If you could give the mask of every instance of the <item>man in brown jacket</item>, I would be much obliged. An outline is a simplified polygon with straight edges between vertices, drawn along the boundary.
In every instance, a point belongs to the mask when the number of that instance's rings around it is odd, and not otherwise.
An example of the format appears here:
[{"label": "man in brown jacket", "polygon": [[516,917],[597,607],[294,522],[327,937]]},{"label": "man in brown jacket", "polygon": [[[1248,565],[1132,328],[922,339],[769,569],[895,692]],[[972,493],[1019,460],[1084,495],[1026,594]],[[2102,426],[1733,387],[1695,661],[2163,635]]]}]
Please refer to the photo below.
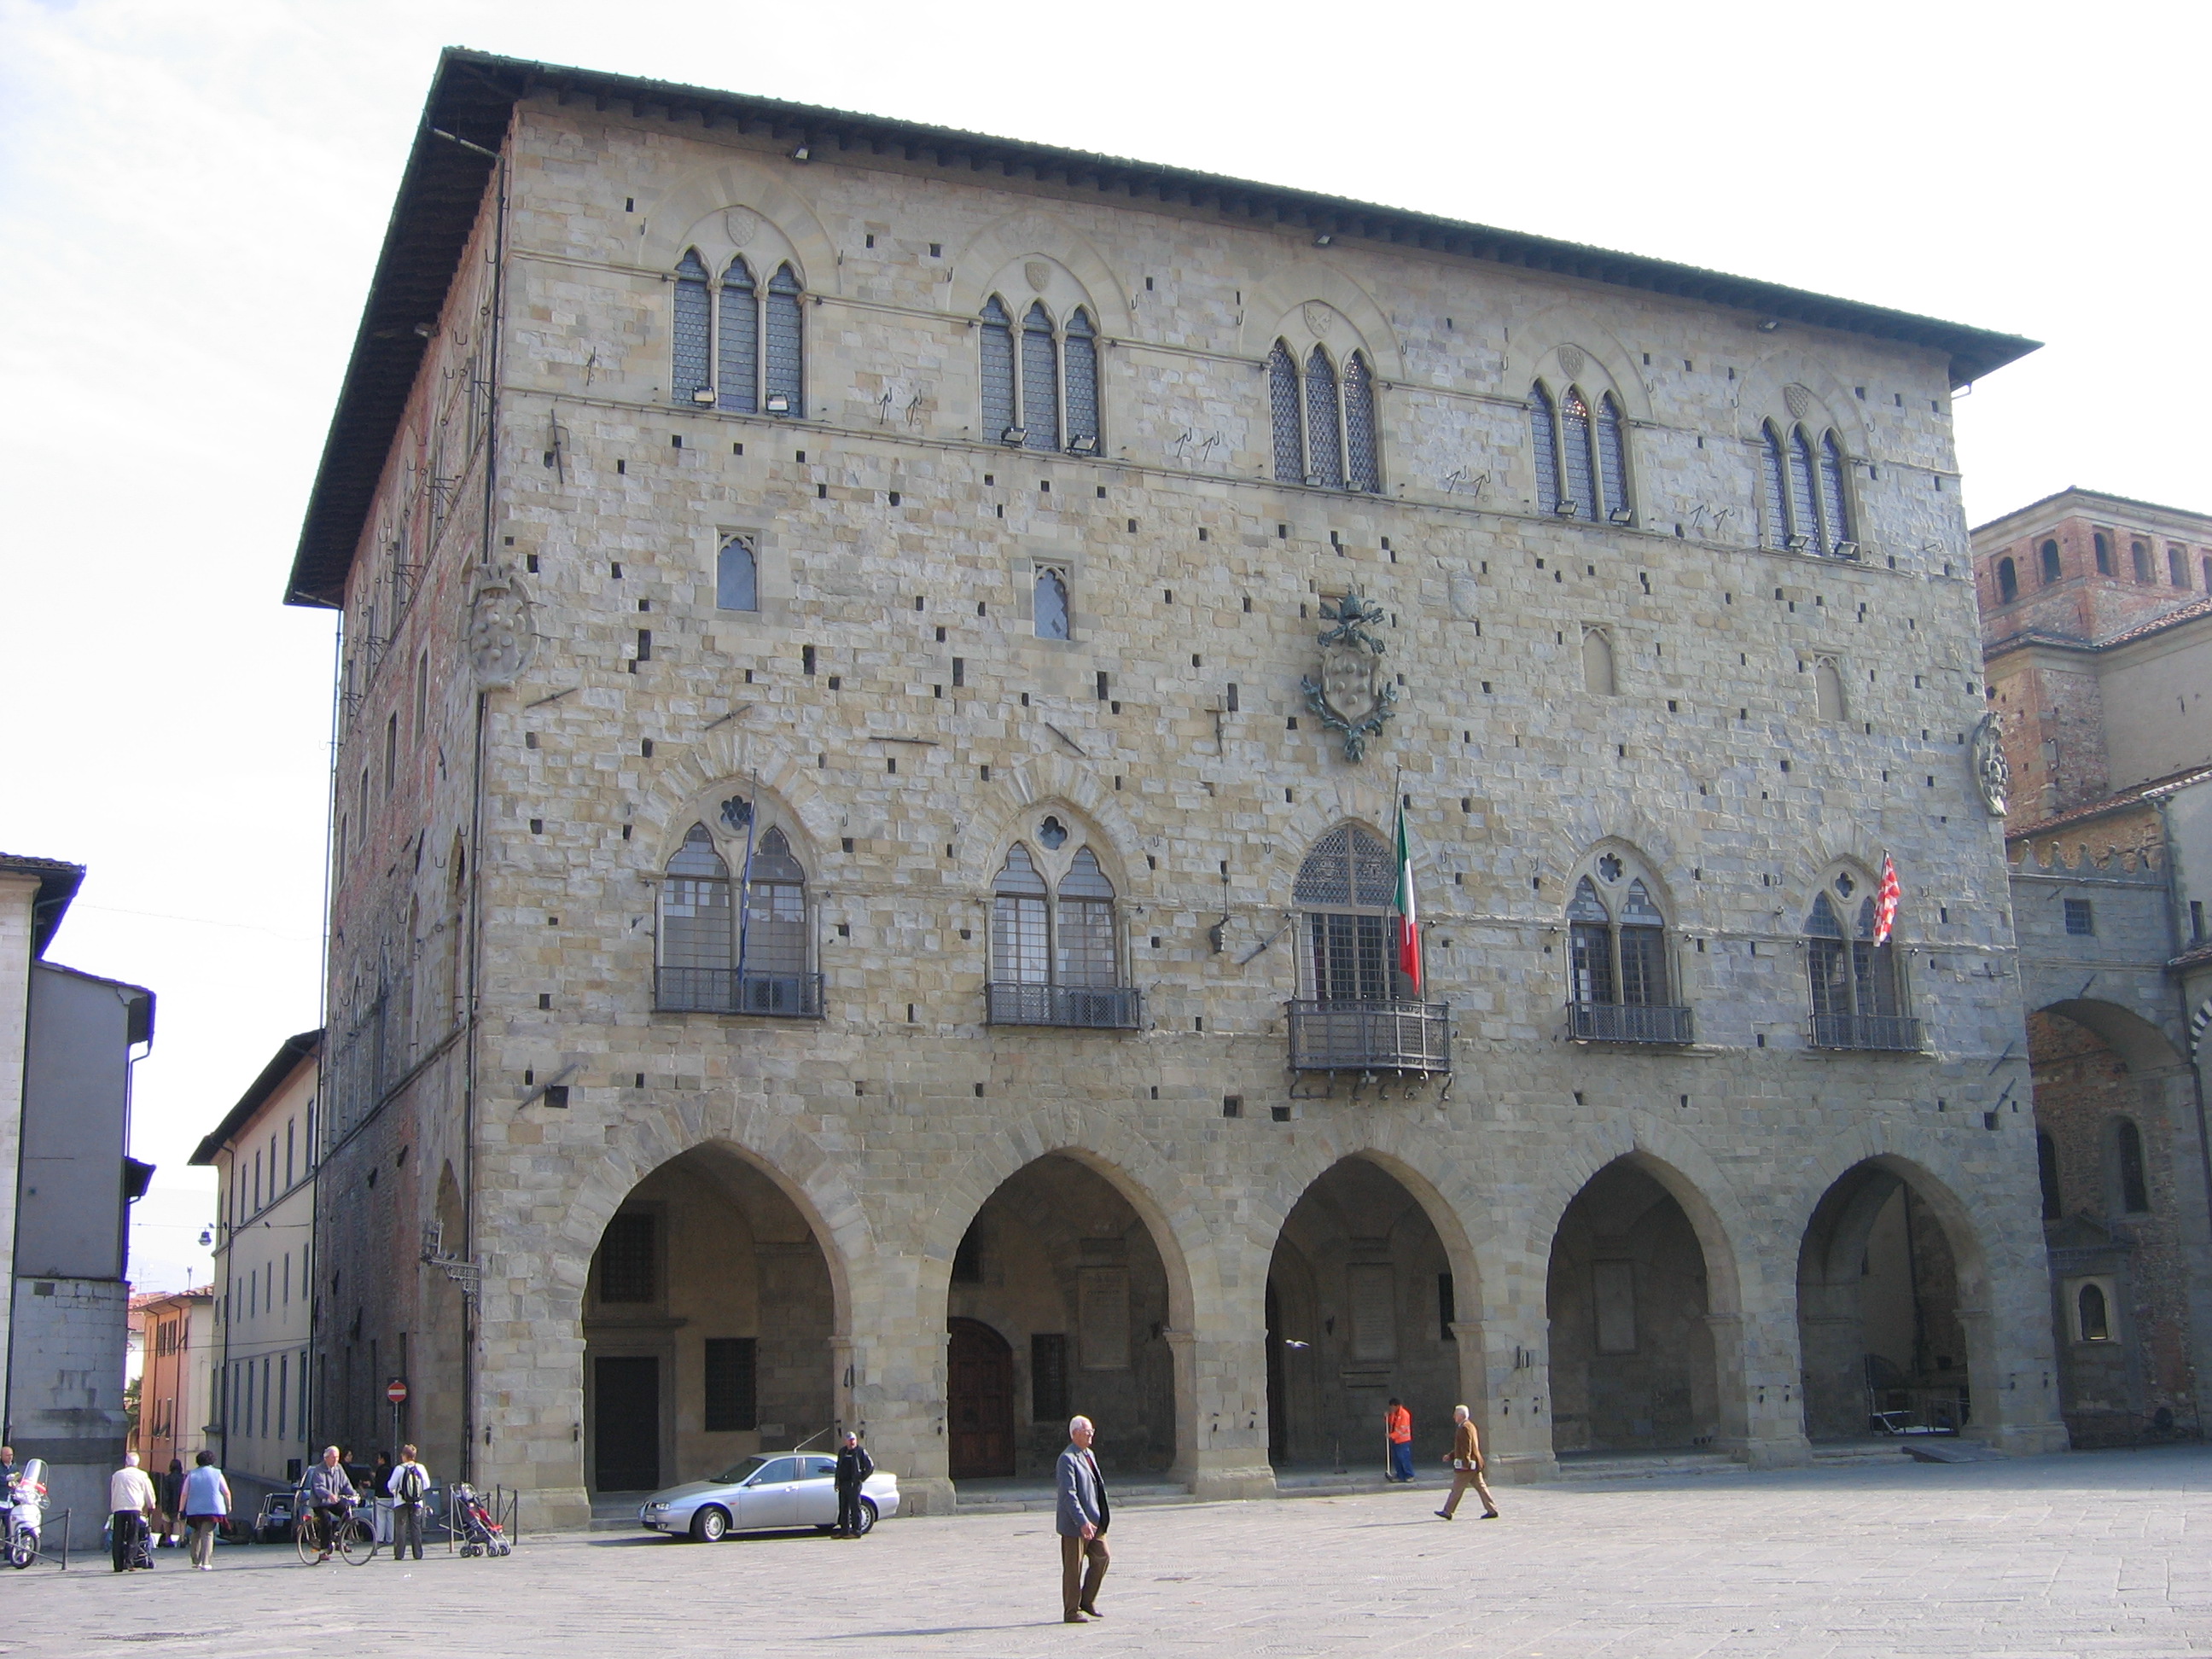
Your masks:
[{"label": "man in brown jacket", "polygon": [[1453,1486],[1444,1506],[1435,1513],[1441,1518],[1451,1520],[1466,1489],[1471,1485],[1485,1504],[1483,1518],[1497,1518],[1499,1512],[1484,1479],[1484,1462],[1480,1449],[1479,1433],[1472,1420],[1468,1407],[1462,1404],[1454,1408],[1455,1432],[1453,1449],[1449,1460],[1454,1473]]}]

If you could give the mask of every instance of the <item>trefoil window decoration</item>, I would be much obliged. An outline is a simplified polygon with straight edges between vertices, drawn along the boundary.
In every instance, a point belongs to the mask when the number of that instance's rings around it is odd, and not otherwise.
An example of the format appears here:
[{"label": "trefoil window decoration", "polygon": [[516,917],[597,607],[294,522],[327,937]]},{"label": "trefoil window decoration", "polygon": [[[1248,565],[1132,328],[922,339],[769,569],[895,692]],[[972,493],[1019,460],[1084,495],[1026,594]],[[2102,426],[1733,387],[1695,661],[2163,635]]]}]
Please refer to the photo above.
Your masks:
[{"label": "trefoil window decoration", "polygon": [[1302,368],[1285,340],[1277,340],[1267,359],[1274,476],[1280,481],[1326,489],[1376,494],[1382,489],[1374,372],[1363,350],[1352,350],[1340,367],[1322,345],[1313,346]]},{"label": "trefoil window decoration", "polygon": [[690,249],[677,266],[671,397],[675,403],[737,412],[804,417],[804,288],[790,262],[781,263],[763,286],[743,255],[735,256],[714,281],[696,249]]},{"label": "trefoil window decoration", "polygon": [[1091,455],[1100,451],[1097,332],[1088,309],[1079,306],[1059,325],[1041,300],[1031,304],[1018,326],[1002,296],[994,294],[981,311],[981,421],[986,438],[1013,447]]},{"label": "trefoil window decoration", "polygon": [[1840,444],[1832,429],[1815,439],[1802,424],[1785,430],[1771,421],[1763,427],[1761,440],[1761,522],[1766,546],[1815,552],[1826,556],[1854,557],[1857,551],[1845,480],[1845,461]]},{"label": "trefoil window decoration", "polygon": [[1071,837],[1060,818],[1048,815],[1035,830],[1036,851],[1020,841],[1011,846],[993,885],[989,1017],[992,1024],[1128,1028],[1137,1024],[1137,995],[1122,974],[1115,888],[1091,848],[1085,844],[1063,860],[1058,852]]},{"label": "trefoil window decoration", "polygon": [[1554,516],[1623,524],[1633,522],[1625,418],[1614,395],[1606,392],[1593,405],[1578,386],[1570,386],[1556,396],[1541,380],[1530,387],[1528,407],[1539,510]]}]

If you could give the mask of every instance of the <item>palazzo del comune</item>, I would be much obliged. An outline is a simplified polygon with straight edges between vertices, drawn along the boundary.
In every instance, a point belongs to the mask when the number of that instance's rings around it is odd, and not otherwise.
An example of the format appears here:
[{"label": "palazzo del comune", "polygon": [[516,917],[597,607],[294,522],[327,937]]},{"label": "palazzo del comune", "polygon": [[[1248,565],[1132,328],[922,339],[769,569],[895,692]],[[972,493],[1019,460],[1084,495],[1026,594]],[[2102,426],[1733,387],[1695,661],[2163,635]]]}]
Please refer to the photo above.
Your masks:
[{"label": "palazzo del comune", "polygon": [[[1262,1497],[1287,1467],[1381,1458],[1382,1402],[1404,1398],[1430,1467],[1467,1401],[1505,1481],[1544,1480],[1576,1453],[1697,1447],[1784,1466],[1887,1413],[2020,1452],[2061,1446],[2023,1019],[1950,397],[2032,342],[1640,258],[1266,185],[831,111],[455,52],[441,59],[375,274],[287,596],[343,612],[311,1404],[315,1437],[380,1443],[392,1377],[410,1384],[398,1427],[441,1469],[520,1488],[541,1522],[853,1425],[926,1513],[950,1509],[963,1480],[1046,1472],[1073,1410],[1097,1419],[1108,1472]],[[1424,973],[1398,963],[1401,819]],[[1885,858],[1902,896],[1889,938],[1876,925]]]}]

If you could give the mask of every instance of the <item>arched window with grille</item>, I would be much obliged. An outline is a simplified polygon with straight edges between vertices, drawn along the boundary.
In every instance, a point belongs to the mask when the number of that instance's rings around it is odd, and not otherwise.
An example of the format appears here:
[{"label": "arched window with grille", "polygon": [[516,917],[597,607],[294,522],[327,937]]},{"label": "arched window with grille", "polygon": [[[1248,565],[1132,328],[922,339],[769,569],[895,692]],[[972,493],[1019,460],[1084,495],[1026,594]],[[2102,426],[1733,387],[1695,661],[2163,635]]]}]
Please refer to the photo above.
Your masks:
[{"label": "arched window with grille", "polygon": [[1024,447],[1035,450],[1056,450],[1060,447],[1059,356],[1052,319],[1041,301],[1033,302],[1024,318],[1020,346],[1021,426]]},{"label": "arched window with grille", "polygon": [[716,569],[716,608],[726,611],[756,611],[759,609],[757,561],[752,546],[745,538],[735,536],[726,538],[718,552]]},{"label": "arched window with grille", "polygon": [[2041,583],[2046,586],[2055,584],[2061,580],[2062,566],[2059,545],[2055,539],[2047,539],[2041,544],[2039,550]]},{"label": "arched window with grille", "polygon": [[1538,510],[1547,513],[1559,511],[1561,501],[1558,426],[1555,406],[1547,387],[1540,381],[1532,385],[1528,404],[1533,459],[1537,485]]},{"label": "arched window with grille", "polygon": [[1674,997],[1664,915],[1653,896],[1650,882],[1617,853],[1600,856],[1576,884],[1568,908],[1570,1035],[1577,1041],[1680,1043],[1691,1041],[1691,1012]]},{"label": "arched window with grille", "polygon": [[[1895,939],[1875,944],[1875,902],[1867,882],[1851,871],[1836,872],[1814,899],[1804,926],[1804,947],[1810,990],[1812,1046],[1822,1048],[1917,1051],[1921,1045],[1921,1024],[1904,1013]],[[1843,917],[1855,915],[1855,925],[1847,931]]]},{"label": "arched window with grille", "polygon": [[759,412],[760,319],[757,286],[751,269],[741,255],[733,257],[723,275],[720,286],[717,391],[718,407],[737,412]]},{"label": "arched window with grille", "polygon": [[1819,536],[1813,448],[1802,427],[1793,430],[1788,448],[1792,510],[1792,533],[1784,545],[1793,549],[1818,548]]},{"label": "arched window with grille", "polygon": [[1301,364],[1285,340],[1277,340],[1267,360],[1274,476],[1280,481],[1318,488],[1374,493],[1381,489],[1381,458],[1373,369],[1362,351],[1352,352],[1341,368],[1322,347],[1315,344]]},{"label": "arched window with grille", "polygon": [[1579,386],[1569,386],[1555,396],[1540,380],[1531,386],[1528,405],[1538,510],[1560,517],[1618,523],[1632,523],[1626,423],[1617,398],[1610,392],[1602,393],[1594,406]]},{"label": "arched window with grille", "polygon": [[1555,509],[1562,515],[1593,520],[1599,517],[1591,417],[1587,403],[1578,387],[1569,386],[1559,400],[1559,410],[1565,497]]},{"label": "arched window with grille", "polygon": [[686,251],[676,270],[672,381],[672,400],[680,404],[691,404],[702,394],[711,395],[712,305],[708,270],[696,249]]},{"label": "arched window with grille", "polygon": [[1124,981],[1115,887],[1090,845],[1068,846],[1073,834],[1057,814],[1048,812],[1029,830],[1034,842],[1011,845],[993,885],[992,964],[988,992],[990,1024],[1124,1029],[1138,1024],[1138,993]]},{"label": "arched window with grille", "polygon": [[996,441],[1019,442],[1015,357],[1012,318],[1000,296],[993,295],[982,307],[980,348],[981,386],[981,417],[984,433]]},{"label": "arched window with grille", "polygon": [[769,283],[765,303],[763,367],[764,411],[771,415],[787,414],[796,419],[805,415],[803,290],[793,267],[787,263],[780,266]]},{"label": "arched window with grille", "polygon": [[1322,1002],[1389,1001],[1398,995],[1389,919],[1395,894],[1395,875],[1390,848],[1378,835],[1359,824],[1344,824],[1328,833],[1304,862],[1294,889],[1294,903],[1304,915],[1308,990]]},{"label": "arched window with grille", "polygon": [[1856,549],[1847,486],[1845,459],[1840,442],[1832,429],[1815,437],[1803,425],[1795,426],[1787,432],[1771,421],[1762,428],[1760,464],[1761,523],[1764,544],[1777,548],[1814,552],[1826,556],[1856,556]]},{"label": "arched window with grille", "polygon": [[1853,539],[1846,495],[1844,459],[1839,444],[1832,431],[1824,434],[1820,442],[1819,468],[1820,518],[1820,550],[1832,556],[1845,552]]},{"label": "arched window with grille", "polygon": [[2000,557],[1996,564],[1996,571],[1999,603],[2004,605],[2012,603],[2018,599],[2019,586],[2014,561],[2008,556]]},{"label": "arched window with grille", "polygon": [[1381,489],[1372,374],[1364,352],[1353,351],[1346,359],[1343,380],[1347,482],[1353,490],[1372,493]]},{"label": "arched window with grille", "polygon": [[1074,453],[1097,453],[1100,431],[1097,336],[1087,310],[1079,307],[1071,313],[1064,331],[1063,351],[1064,397],[1068,447]]},{"label": "arched window with grille", "polygon": [[1774,424],[1770,422],[1763,428],[1761,450],[1761,517],[1765,544],[1778,549],[1787,546],[1792,533],[1791,513],[1782,434]]},{"label": "arched window with grille", "polygon": [[1626,425],[1618,401],[1609,392],[1601,398],[1597,410],[1596,434],[1600,477],[1608,520],[1617,523],[1631,523],[1634,518],[1629,495]]},{"label": "arched window with grille", "polygon": [[[806,874],[783,827],[753,822],[758,805],[734,796],[722,808],[733,840],[720,845],[704,823],[695,823],[665,870],[660,898],[656,1006],[659,1010],[816,1018],[821,1013],[820,976],[812,970],[811,915],[806,892]],[[754,832],[749,851],[742,824]]]}]

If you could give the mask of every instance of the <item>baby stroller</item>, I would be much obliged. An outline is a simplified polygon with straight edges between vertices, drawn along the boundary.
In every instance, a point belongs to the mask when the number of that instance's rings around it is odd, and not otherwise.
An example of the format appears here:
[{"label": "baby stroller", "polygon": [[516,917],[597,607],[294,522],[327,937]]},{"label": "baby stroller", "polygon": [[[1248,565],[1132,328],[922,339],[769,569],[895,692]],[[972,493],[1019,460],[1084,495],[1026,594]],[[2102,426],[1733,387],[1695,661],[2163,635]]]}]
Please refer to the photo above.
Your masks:
[{"label": "baby stroller", "polygon": [[461,1540],[460,1553],[465,1556],[505,1557],[511,1553],[512,1544],[500,1523],[468,1483],[455,1483],[450,1492],[451,1523]]}]

